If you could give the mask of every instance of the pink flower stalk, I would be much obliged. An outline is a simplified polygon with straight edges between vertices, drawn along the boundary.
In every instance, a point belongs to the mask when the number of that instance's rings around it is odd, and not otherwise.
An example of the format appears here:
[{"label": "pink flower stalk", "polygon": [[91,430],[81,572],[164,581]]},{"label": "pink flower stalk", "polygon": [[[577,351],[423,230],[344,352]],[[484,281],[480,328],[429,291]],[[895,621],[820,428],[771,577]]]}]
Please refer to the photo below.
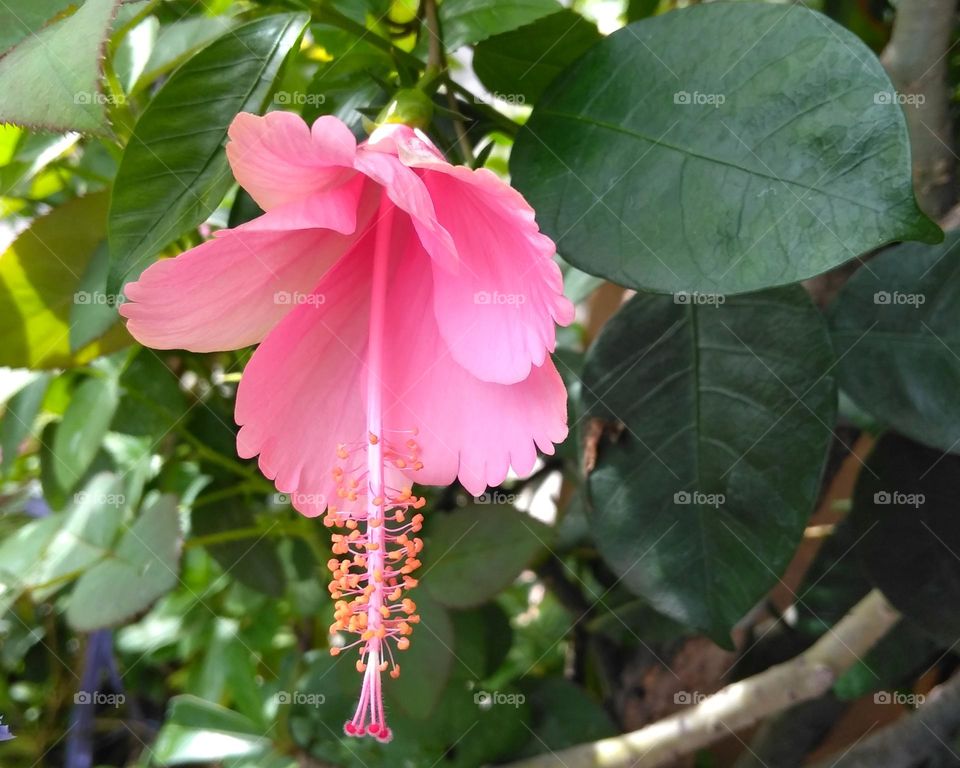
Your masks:
[{"label": "pink flower stalk", "polygon": [[412,483],[446,485],[457,479],[475,496],[502,482],[510,468],[523,476],[533,469],[538,449],[549,455],[566,435],[566,390],[548,354],[555,349],[555,326],[571,323],[574,308],[564,296],[552,241],[538,231],[533,212],[522,196],[489,171],[450,165],[422,133],[402,125],[384,125],[359,147],[349,129],[334,117],[321,117],[310,128],[296,115],[276,111],[263,117],[240,113],[230,127],[227,154],[235,177],[266,213],[172,259],[159,261],[125,289],[129,302],[120,306],[131,333],[147,347],[205,352],[236,349],[259,343],[243,375],[237,392],[238,454],[246,459],[259,454],[259,466],[300,512],[345,532],[334,534],[331,593],[337,604],[333,632],[354,633],[358,639],[332,653],[358,646],[363,683],[356,714],[345,726],[346,734],[390,740],[382,699],[381,673],[400,674],[394,651],[407,649],[417,606],[403,592],[415,586],[424,499],[413,494]]}]

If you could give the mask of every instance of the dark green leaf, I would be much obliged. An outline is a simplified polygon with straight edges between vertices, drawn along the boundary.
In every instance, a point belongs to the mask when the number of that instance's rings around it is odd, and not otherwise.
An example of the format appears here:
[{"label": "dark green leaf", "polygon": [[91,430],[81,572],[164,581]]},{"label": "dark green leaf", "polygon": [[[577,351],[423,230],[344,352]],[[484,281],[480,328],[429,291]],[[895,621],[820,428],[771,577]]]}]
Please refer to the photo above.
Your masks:
[{"label": "dark green leaf", "polygon": [[135,131],[125,149],[115,183],[109,218],[111,265],[108,294],[119,293],[123,283],[136,278],[166,245],[205,220],[221,201],[233,182],[223,147],[229,125],[239,111],[259,112],[266,105],[273,83],[287,55],[301,35],[308,17],[298,14],[276,14],[250,22],[220,37],[177,70],[153,99],[136,124]]},{"label": "dark green leaf", "polygon": [[406,651],[397,652],[397,660],[402,670],[401,676],[385,685],[385,695],[399,708],[413,717],[425,718],[433,712],[450,676],[453,665],[454,630],[449,614],[445,608],[427,595],[414,592],[410,595],[415,600],[421,620],[415,627],[410,646]]},{"label": "dark green leaf", "polygon": [[654,15],[657,11],[661,0],[628,0],[625,14],[626,20],[629,23]]},{"label": "dark green leaf", "polygon": [[613,317],[587,355],[582,396],[585,418],[593,419],[591,432],[602,428],[595,469],[587,476],[593,511],[593,535],[601,552],[629,588],[647,600],[657,610],[689,626],[707,630],[716,641],[727,641],[730,628],[776,583],[793,554],[814,503],[830,439],[836,404],[835,384],[829,372],[833,358],[824,321],[800,286],[731,298],[719,305],[674,302],[670,297],[638,294]]},{"label": "dark green leaf", "polygon": [[[284,595],[286,583],[282,564],[273,541],[265,535],[207,546],[208,550],[230,577],[259,592],[275,597]],[[221,503],[198,508],[192,514],[192,527],[194,535],[205,536],[226,531],[255,527],[256,520],[250,508],[242,501],[228,499]]]},{"label": "dark green leaf", "polygon": [[335,115],[357,131],[362,127],[363,109],[383,107],[387,96],[381,83],[388,80],[394,67],[392,60],[385,52],[361,41],[355,41],[346,51],[329,62],[320,65],[312,79],[302,105],[292,104],[292,94],[287,94],[287,103],[294,107],[301,107],[305,119],[310,122],[322,115]]},{"label": "dark green leaf", "polygon": [[475,606],[489,600],[514,581],[519,574],[546,545],[550,536],[549,528],[512,507],[496,505],[476,505],[433,520],[422,556],[424,567],[421,577],[424,586],[436,600],[450,607],[460,608]]},{"label": "dark green leaf", "polygon": [[511,647],[513,631],[508,616],[500,606],[494,603],[489,603],[481,607],[469,610],[451,612],[455,637],[456,662],[454,674],[469,681],[477,681],[486,679],[492,675],[503,662]]},{"label": "dark green leaf", "polygon": [[538,681],[527,688],[534,713],[534,730],[536,737],[531,740],[530,751],[534,753],[560,749],[616,735],[618,730],[599,703],[578,686],[561,678],[552,677]]},{"label": "dark green leaf", "polygon": [[881,589],[894,606],[933,636],[950,646],[960,634],[960,613],[945,608],[960,604],[960,519],[956,512],[956,501],[960,487],[960,457],[926,447],[896,435],[887,434],[877,443],[858,479],[854,494],[852,520],[863,539],[858,549],[870,582]]},{"label": "dark green leaf", "polygon": [[59,423],[50,422],[43,429],[40,436],[40,480],[44,501],[54,510],[62,510],[66,505],[70,489],[62,487],[57,477],[56,466],[58,460],[52,449]]},{"label": "dark green leaf", "polygon": [[623,645],[662,643],[682,637],[688,633],[683,626],[652,608],[646,601],[634,599],[623,605],[611,607],[591,621],[588,626],[591,631],[603,634]]},{"label": "dark green leaf", "polygon": [[446,47],[451,50],[466,44],[473,44],[494,35],[509,31],[530,23],[537,19],[560,10],[561,6],[554,0],[445,0],[440,6],[440,19]]},{"label": "dark green leaf", "polygon": [[139,517],[124,533],[108,557],[83,574],[71,594],[66,616],[69,624],[77,631],[89,631],[118,624],[145,610],[158,598],[177,584],[181,541],[177,500],[171,496],[158,496],[143,508]]},{"label": "dark green leaf", "polygon": [[177,377],[160,356],[162,354],[149,349],[141,349],[120,376],[120,386],[123,394],[110,430],[130,435],[148,436],[157,441],[172,431],[188,410]]},{"label": "dark green leaf", "polygon": [[537,101],[549,83],[566,67],[584,54],[586,50],[602,39],[595,25],[585,19],[579,14],[569,10],[564,10],[542,18],[527,26],[489,38],[476,46],[473,64],[477,77],[495,95],[523,97],[515,101],[532,103]]},{"label": "dark green leaf", "polygon": [[955,450],[960,442],[960,329],[960,252],[956,252],[960,233],[950,233],[943,245],[931,247],[905,243],[885,251],[867,263],[845,285],[829,316],[839,363],[837,370],[840,385],[861,408],[909,437],[944,450]]},{"label": "dark green leaf", "polygon": [[[505,685],[489,690],[473,686],[454,680],[447,687],[437,711],[430,719],[429,725],[436,729],[441,754],[447,757],[443,764],[449,768],[468,768],[500,762],[522,746],[529,735],[530,708],[522,691],[511,685]],[[420,732],[416,722],[411,723],[411,734],[415,740]]]},{"label": "dark green leaf", "polygon": [[230,210],[230,214],[228,220],[228,226],[232,228],[236,227],[253,219],[263,214],[262,210],[248,193],[243,188],[238,188],[237,194]]},{"label": "dark green leaf", "polygon": [[114,324],[118,321],[117,300],[107,296],[105,289],[109,263],[109,251],[106,241],[102,241],[94,252],[80,279],[70,312],[70,327],[69,331],[70,351],[74,354],[101,336]]},{"label": "dark green leaf", "polygon": [[[542,228],[557,240],[562,256],[581,269],[632,287],[661,291],[697,290],[736,293],[793,282],[825,271],[879,245],[902,238],[938,242],[940,230],[919,211],[912,192],[909,143],[903,114],[880,62],[854,35],[801,5],[776,6],[756,3],[718,3],[699,5],[637,22],[603,40],[556,79],[518,135],[511,159],[512,178],[537,211]],[[691,56],[691,40],[709,40],[711,44]]]},{"label": "dark green leaf", "polygon": [[59,485],[70,490],[85,473],[99,450],[118,405],[119,394],[116,380],[108,377],[93,376],[82,382],[77,388],[57,429],[52,448],[56,459],[54,469]]}]

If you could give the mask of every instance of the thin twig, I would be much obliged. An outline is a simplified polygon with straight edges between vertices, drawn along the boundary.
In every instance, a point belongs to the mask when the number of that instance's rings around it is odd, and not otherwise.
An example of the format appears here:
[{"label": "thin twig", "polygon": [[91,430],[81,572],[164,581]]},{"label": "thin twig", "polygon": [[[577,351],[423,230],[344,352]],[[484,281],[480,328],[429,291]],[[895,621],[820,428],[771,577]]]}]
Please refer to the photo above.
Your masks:
[{"label": "thin twig", "polygon": [[839,622],[806,651],[792,660],[772,667],[754,676],[727,686],[695,706],[631,733],[509,764],[511,768],[552,768],[557,765],[573,768],[652,768],[668,763],[801,702],[817,698],[829,690],[841,674],[864,656],[899,620],[900,616],[879,591],[873,590],[865,597]]}]

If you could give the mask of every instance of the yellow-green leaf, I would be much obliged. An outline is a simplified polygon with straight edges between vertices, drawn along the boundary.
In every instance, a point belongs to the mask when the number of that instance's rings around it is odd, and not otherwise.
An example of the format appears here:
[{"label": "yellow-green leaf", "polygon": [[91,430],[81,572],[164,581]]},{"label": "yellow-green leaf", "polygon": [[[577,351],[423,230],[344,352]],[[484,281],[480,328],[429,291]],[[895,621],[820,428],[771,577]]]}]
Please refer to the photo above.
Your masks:
[{"label": "yellow-green leaf", "polygon": [[73,200],[38,219],[14,241],[0,257],[0,315],[5,319],[0,331],[0,365],[38,369],[73,366],[85,363],[104,353],[116,350],[130,342],[125,330],[119,323],[100,338],[71,353],[69,320],[78,285],[90,259],[105,236],[107,200],[105,192]]}]

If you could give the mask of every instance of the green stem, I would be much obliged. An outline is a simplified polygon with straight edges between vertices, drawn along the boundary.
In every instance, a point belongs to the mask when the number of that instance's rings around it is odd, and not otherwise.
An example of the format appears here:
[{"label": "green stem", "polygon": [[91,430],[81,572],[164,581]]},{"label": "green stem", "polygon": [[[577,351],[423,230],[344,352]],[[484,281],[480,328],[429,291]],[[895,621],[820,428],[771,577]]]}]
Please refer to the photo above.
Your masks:
[{"label": "green stem", "polygon": [[207,446],[183,427],[177,426],[175,431],[198,452],[200,457],[248,480],[253,488],[260,489],[266,492],[275,492],[274,486],[254,471],[236,461],[228,458]]},{"label": "green stem", "polygon": [[515,137],[521,126],[508,117],[497,110],[484,103],[477,101],[475,94],[454,81],[448,74],[444,74],[443,80],[448,90],[461,96],[469,102],[475,111],[483,115],[496,124],[499,130],[511,137]]},{"label": "green stem", "polygon": [[265,528],[261,526],[253,526],[214,533],[189,539],[184,544],[184,548],[206,547],[229,542],[265,536],[276,536],[287,534],[300,535],[292,527],[276,525],[271,528]]},{"label": "green stem", "polygon": [[394,45],[390,41],[371,31],[361,24],[322,3],[316,2],[313,5],[313,17],[317,22],[325,23],[351,33],[372,45],[388,53],[398,62],[411,69],[418,71],[425,70],[418,86],[422,89],[428,89],[435,86],[435,81],[439,80],[445,84],[448,90],[460,95],[468,101],[477,112],[485,116],[507,135],[512,137],[516,135],[520,127],[517,123],[488,105],[478,102],[472,92],[455,82],[444,69],[433,69],[427,66],[418,58]]},{"label": "green stem", "polygon": [[103,66],[108,99],[107,109],[114,131],[122,145],[126,145],[133,131],[135,120],[124,90],[113,68],[112,59],[104,59]]},{"label": "green stem", "polygon": [[262,490],[259,484],[245,483],[240,483],[232,487],[212,492],[198,496],[191,505],[193,509],[224,499],[250,492]]}]

